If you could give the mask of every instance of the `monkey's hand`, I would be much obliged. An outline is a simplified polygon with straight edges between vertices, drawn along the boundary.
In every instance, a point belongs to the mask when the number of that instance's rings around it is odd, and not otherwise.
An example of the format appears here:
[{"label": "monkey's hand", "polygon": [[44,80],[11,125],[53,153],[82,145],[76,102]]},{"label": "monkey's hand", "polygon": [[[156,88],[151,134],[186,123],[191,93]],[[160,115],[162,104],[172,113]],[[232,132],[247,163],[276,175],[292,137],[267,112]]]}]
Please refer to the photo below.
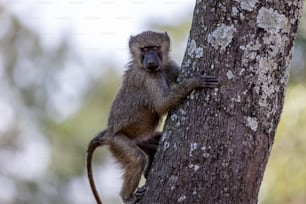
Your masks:
[{"label": "monkey's hand", "polygon": [[207,75],[203,75],[197,74],[191,78],[188,79],[193,82],[190,82],[193,84],[194,88],[215,88],[219,85],[219,81],[216,77]]},{"label": "monkey's hand", "polygon": [[202,87],[213,88],[217,87],[219,85],[219,81],[216,77],[207,75],[202,75],[200,76],[201,80],[201,83]]}]

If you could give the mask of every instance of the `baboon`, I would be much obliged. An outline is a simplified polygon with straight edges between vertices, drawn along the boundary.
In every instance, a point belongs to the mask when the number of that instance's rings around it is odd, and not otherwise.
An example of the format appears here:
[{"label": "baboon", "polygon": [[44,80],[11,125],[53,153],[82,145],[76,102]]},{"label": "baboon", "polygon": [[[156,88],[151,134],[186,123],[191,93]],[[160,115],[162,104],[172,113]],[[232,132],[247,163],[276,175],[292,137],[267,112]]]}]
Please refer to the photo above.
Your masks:
[{"label": "baboon", "polygon": [[121,87],[114,100],[110,111],[107,128],[90,141],[87,152],[87,171],[90,184],[97,203],[102,204],[96,189],[92,173],[92,160],[93,154],[96,148],[101,145],[109,145],[111,151],[113,155],[118,161],[124,171],[123,178],[123,186],[121,190],[121,197],[126,203],[135,191],[139,183],[142,173],[147,177],[161,134],[156,131],[162,116],[183,100],[193,89],[200,88],[215,88],[218,84],[218,80],[212,76],[197,75],[186,79],[178,84],[176,80],[178,75],[179,69],[176,63],[169,58],[170,39],[167,33],[162,33],[147,31],[130,37],[129,46],[132,58],[124,75]]}]

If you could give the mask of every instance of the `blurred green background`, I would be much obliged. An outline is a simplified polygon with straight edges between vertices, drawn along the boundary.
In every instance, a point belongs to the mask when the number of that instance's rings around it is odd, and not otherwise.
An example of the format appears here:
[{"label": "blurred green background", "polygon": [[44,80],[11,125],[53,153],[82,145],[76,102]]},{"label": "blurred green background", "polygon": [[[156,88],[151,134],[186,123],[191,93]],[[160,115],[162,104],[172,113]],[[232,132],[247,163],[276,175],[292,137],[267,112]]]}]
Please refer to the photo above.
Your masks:
[{"label": "blurred green background", "polygon": [[[90,139],[99,131],[105,127],[110,105],[120,84],[120,77],[128,60],[128,36],[149,29],[168,31],[172,39],[172,55],[180,63],[184,52],[190,27],[194,1],[189,2],[168,0],[154,1],[128,1],[124,3],[117,1],[57,1],[53,0],[24,2],[20,0],[4,1],[0,0],[0,204],[61,204],[70,203],[79,204],[94,203],[87,181],[84,165],[87,145]],[[276,137],[261,189],[259,203],[264,204],[306,204],[306,36],[306,13],[304,9],[291,65],[291,74],[281,121],[278,128]],[[106,148],[98,150],[95,159],[95,172],[98,187],[106,203],[120,203],[119,192],[121,183],[119,167],[110,157]]]}]

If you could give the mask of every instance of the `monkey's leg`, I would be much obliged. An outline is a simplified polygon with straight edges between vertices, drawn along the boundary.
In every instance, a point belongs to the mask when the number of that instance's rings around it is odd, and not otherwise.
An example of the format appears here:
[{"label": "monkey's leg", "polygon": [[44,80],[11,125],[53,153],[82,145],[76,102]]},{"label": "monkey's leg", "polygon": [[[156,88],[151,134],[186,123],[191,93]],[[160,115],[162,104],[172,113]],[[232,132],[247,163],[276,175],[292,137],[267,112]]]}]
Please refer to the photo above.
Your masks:
[{"label": "monkey's leg", "polygon": [[123,186],[121,192],[121,196],[124,202],[128,200],[135,191],[139,183],[143,171],[147,162],[147,158],[144,152],[129,138],[122,134],[118,134],[113,137],[110,144],[110,149],[114,156],[122,166],[124,170],[124,176]]},{"label": "monkey's leg", "polygon": [[160,138],[161,138],[161,133],[159,132],[155,132],[153,136],[149,140],[143,141],[137,144],[139,148],[140,148],[147,154],[148,158],[148,162],[146,168],[144,172],[144,177],[147,178],[149,171],[150,171],[153,160],[158,147]]}]

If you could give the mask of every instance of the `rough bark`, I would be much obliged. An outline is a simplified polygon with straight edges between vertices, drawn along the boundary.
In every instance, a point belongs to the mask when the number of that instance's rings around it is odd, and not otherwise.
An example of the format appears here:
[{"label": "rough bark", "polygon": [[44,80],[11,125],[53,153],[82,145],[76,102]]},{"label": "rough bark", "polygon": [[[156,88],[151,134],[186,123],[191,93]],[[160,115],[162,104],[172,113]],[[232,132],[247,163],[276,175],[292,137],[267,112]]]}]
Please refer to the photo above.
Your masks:
[{"label": "rough bark", "polygon": [[191,31],[182,67],[180,79],[187,77],[195,72],[219,76],[222,85],[217,89],[211,90],[197,90],[191,93],[183,103],[170,113],[165,125],[163,136],[147,182],[147,190],[139,202],[144,204],[195,203],[221,204],[228,203],[257,203],[259,189],[274,139],[275,131],[281,114],[289,72],[288,65],[290,60],[302,8],[303,0],[268,0],[264,1],[252,0],[240,0],[228,1],[210,0],[204,1],[198,0],[195,7]]}]

